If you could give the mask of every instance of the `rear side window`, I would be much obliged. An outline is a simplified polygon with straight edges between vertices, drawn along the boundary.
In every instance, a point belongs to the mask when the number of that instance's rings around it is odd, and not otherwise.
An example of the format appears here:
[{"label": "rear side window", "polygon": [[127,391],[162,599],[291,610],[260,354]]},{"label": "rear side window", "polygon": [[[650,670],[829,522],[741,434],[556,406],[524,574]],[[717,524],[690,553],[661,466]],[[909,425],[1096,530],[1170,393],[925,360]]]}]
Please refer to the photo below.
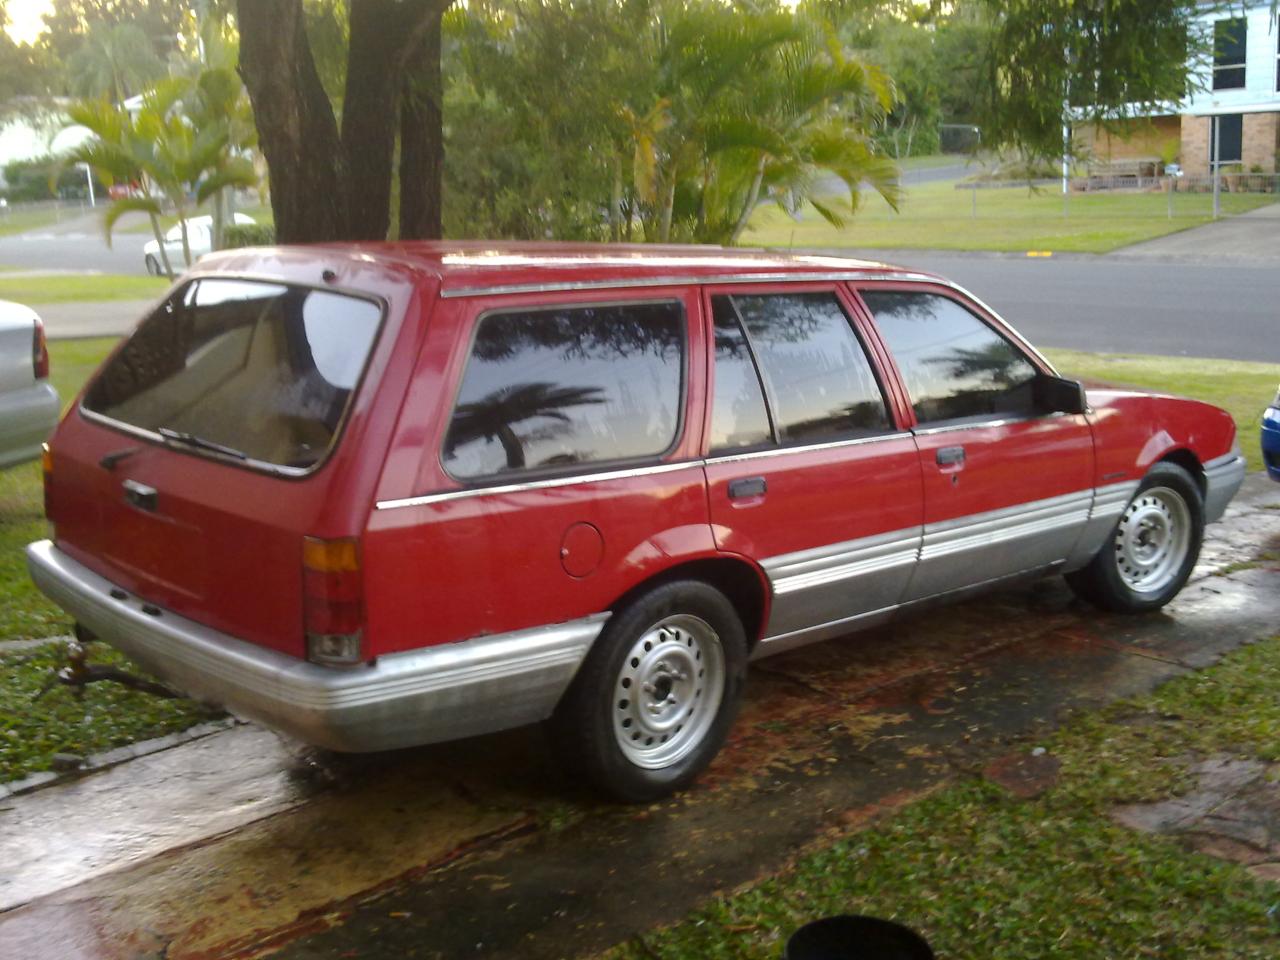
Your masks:
[{"label": "rear side window", "polygon": [[302,470],[318,465],[334,443],[381,324],[382,309],[373,302],[330,291],[243,280],[206,279],[185,286],[140,325],[123,349],[108,362],[85,396],[84,409],[127,425],[159,433],[186,448]]},{"label": "rear side window", "polygon": [[441,457],[447,471],[459,479],[474,479],[583,464],[659,457],[675,443],[680,419],[685,348],[685,316],[679,302],[562,307],[495,314],[480,319]]},{"label": "rear side window", "polygon": [[873,315],[905,381],[917,419],[922,423],[996,414],[1028,417],[1035,413],[1032,387],[1038,371],[1022,352],[967,309],[950,298],[936,294],[889,291],[861,291],[861,295]]},{"label": "rear side window", "polygon": [[886,404],[867,356],[834,293],[802,293],[794,294],[736,295],[726,298],[737,313],[760,367],[779,438],[782,443],[812,443],[871,434],[888,430],[890,425]]}]

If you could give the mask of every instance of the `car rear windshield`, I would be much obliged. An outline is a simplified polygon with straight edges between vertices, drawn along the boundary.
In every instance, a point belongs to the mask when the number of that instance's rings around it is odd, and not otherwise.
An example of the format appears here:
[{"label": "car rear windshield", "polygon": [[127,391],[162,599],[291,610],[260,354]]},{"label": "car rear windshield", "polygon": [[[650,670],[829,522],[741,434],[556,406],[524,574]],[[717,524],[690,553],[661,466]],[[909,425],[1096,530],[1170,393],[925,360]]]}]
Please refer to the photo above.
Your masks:
[{"label": "car rear windshield", "polygon": [[125,346],[110,359],[85,395],[85,410],[162,436],[173,444],[195,451],[302,471],[315,467],[333,446],[378,332],[383,312],[371,301],[329,291],[275,283],[207,278],[181,288],[138,327]]}]

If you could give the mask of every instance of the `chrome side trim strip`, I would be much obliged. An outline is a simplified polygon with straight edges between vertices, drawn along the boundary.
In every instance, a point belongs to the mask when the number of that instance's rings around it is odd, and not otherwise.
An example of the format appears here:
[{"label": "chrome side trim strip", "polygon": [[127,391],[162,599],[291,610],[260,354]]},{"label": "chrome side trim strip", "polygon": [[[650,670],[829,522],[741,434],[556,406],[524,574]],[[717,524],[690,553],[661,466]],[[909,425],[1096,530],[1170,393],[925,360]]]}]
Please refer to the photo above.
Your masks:
[{"label": "chrome side trim strip", "polygon": [[428,505],[479,496],[502,495],[660,474],[688,468],[774,457],[790,454],[799,454],[911,438],[909,431],[884,435],[808,445],[774,448],[743,454],[729,455],[628,469],[588,473],[501,485],[444,491],[411,497],[376,502],[375,509],[382,510]]},{"label": "chrome side trim strip", "polygon": [[[881,280],[931,283],[960,289],[954,284],[941,278],[918,273],[897,273],[890,269],[885,271],[860,270],[816,273],[785,272],[741,273],[701,276],[674,275],[653,277],[625,277],[613,279],[582,281],[552,281],[541,283],[507,284],[484,287],[463,287],[441,290],[441,299],[517,294],[624,288],[639,288],[684,285],[707,285],[733,283],[822,282]],[[751,269],[748,260],[743,266],[744,272]]]},{"label": "chrome side trim strip", "polygon": [[1122,513],[1139,486],[1139,481],[1127,481],[1097,488],[1094,492],[1094,498],[1090,516],[1090,520],[1115,517]]},{"label": "chrome side trim strip", "polygon": [[900,607],[895,604],[889,606],[763,638],[752,651],[751,660],[758,660],[796,648],[880,625],[890,619]]},{"label": "chrome side trim strip", "polygon": [[375,509],[382,510],[428,505],[482,496],[499,496],[538,490],[664,474],[703,466],[703,460],[690,460],[673,463],[667,463],[637,468],[582,474],[494,486],[469,488],[376,502]]},{"label": "chrome side trim strip", "polygon": [[607,612],[568,622],[397,653],[351,669],[329,669],[232,637],[172,612],[144,613],[141,598],[112,598],[113,583],[87,569],[46,540],[27,546],[28,569],[41,590],[99,637],[181,689],[313,744],[346,751],[382,750],[451,739],[523,725],[549,716],[608,618]]},{"label": "chrome side trim strip", "polygon": [[710,456],[703,462],[707,465],[748,461],[775,457],[789,454],[804,453],[838,449],[893,440],[909,439],[912,433],[904,431],[895,433],[808,445],[777,447],[740,454],[729,454]]},{"label": "chrome side trim strip", "polygon": [[916,562],[922,533],[918,527],[775,557],[765,560],[762,564],[772,583],[775,595],[783,595],[856,577],[880,572]]},{"label": "chrome side trim strip", "polygon": [[1088,520],[1093,491],[1083,491],[925,526],[920,556],[923,561],[1023,538],[1060,528],[1082,525]]},{"label": "chrome side trim strip", "polygon": [[969,430],[1001,427],[1013,424],[1030,422],[1040,420],[1059,418],[1066,415],[1059,412],[1055,413],[1023,417],[1012,417],[976,422],[968,422],[918,429],[913,432],[917,436],[924,436]]}]

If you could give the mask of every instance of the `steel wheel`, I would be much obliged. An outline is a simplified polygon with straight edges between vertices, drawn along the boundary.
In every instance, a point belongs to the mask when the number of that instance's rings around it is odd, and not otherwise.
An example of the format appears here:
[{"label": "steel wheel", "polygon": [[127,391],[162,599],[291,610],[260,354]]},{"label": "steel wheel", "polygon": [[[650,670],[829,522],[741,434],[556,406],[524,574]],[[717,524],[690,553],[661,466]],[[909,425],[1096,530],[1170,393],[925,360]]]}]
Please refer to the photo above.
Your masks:
[{"label": "steel wheel", "polygon": [[717,717],[725,687],[725,658],[719,636],[707,622],[693,615],[681,614],[665,618],[640,635],[625,656],[615,684],[616,703],[613,718],[613,731],[619,749],[629,762],[646,769],[662,769],[680,761],[703,742]]},{"label": "steel wheel", "polygon": [[1164,485],[1143,490],[1130,504],[1118,523],[1114,539],[1116,565],[1121,578],[1128,587],[1138,593],[1149,594],[1163,591],[1180,576],[1191,542],[1191,515],[1185,500],[1177,491]]}]

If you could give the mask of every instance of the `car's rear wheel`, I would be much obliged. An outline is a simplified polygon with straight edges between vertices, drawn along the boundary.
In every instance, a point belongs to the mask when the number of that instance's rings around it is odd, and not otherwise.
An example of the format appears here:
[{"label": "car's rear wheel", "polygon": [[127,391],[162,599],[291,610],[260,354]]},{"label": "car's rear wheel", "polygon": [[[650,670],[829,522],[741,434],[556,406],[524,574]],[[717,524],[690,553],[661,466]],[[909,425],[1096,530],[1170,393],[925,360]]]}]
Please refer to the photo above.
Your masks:
[{"label": "car's rear wheel", "polygon": [[644,802],[662,797],[691,783],[717,754],[738,710],[746,678],[746,641],[742,624],[724,594],[699,581],[676,581],[652,589],[616,612],[602,633],[557,710],[551,725],[558,748],[572,771],[584,773],[597,788],[627,802]]},{"label": "car's rear wheel", "polygon": [[157,259],[152,254],[147,254],[145,258],[145,264],[148,274],[154,276],[160,276],[162,273],[161,267]]},{"label": "car's rear wheel", "polygon": [[1087,567],[1067,575],[1067,582],[1078,595],[1102,607],[1121,612],[1142,612],[1157,609],[1168,603],[1184,586],[1199,556],[1204,527],[1203,499],[1193,477],[1182,467],[1164,461],[1153,466],[1126,507],[1108,540]]}]

